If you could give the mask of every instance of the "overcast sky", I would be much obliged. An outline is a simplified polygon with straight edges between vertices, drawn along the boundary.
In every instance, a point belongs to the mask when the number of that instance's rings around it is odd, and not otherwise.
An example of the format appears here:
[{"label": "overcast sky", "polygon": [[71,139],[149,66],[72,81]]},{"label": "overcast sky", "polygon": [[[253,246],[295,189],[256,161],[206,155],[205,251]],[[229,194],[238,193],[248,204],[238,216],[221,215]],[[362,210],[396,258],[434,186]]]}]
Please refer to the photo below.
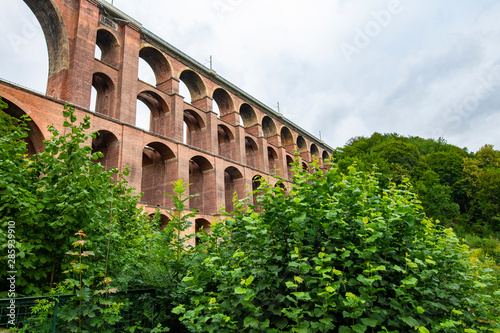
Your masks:
[{"label": "overcast sky", "polygon": [[[443,137],[450,143],[476,151],[485,144],[492,144],[500,150],[500,2],[496,0],[417,0],[315,0],[311,1],[287,0],[114,0],[114,5],[140,22],[148,29],[206,66],[211,54],[213,58],[213,68],[217,73],[275,110],[278,102],[283,115],[319,138],[334,148],[343,146],[351,137],[370,136],[373,132],[394,133],[432,138]],[[0,17],[0,77],[39,91],[45,91],[48,63],[44,38],[34,16],[22,0],[11,0],[3,2]]]}]

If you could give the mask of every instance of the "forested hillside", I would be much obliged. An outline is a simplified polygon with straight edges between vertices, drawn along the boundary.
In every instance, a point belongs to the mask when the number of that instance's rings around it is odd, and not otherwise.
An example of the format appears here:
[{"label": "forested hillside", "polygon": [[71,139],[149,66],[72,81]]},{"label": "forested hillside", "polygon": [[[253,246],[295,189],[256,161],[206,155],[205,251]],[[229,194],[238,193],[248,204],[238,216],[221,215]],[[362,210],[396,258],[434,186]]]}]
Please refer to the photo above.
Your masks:
[{"label": "forested hillside", "polygon": [[422,203],[427,216],[453,226],[458,234],[467,239],[470,246],[482,248],[484,252],[494,256],[497,262],[500,261],[500,254],[498,250],[500,231],[500,152],[490,145],[484,145],[477,153],[470,152],[466,149],[449,144],[444,140],[423,139],[419,137],[404,137],[397,134],[385,134],[375,133],[370,137],[354,137],[342,148],[337,148],[333,155],[340,168],[346,171],[354,162],[359,170],[376,172],[382,186],[387,187],[392,182],[397,184],[408,178]]}]

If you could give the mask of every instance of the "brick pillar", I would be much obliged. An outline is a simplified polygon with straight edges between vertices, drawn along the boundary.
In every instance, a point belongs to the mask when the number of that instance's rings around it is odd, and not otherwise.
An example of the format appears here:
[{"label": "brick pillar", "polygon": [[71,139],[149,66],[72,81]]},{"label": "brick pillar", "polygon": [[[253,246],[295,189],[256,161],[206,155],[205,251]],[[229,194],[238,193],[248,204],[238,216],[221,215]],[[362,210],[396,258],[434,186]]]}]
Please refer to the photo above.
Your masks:
[{"label": "brick pillar", "polygon": [[71,29],[67,26],[70,43],[70,63],[67,95],[63,96],[73,104],[81,106],[85,108],[90,108],[90,102],[94,64],[94,60],[96,36],[99,19],[99,8],[87,1],[81,1],[79,6],[75,35],[71,36]]},{"label": "brick pillar", "polygon": [[120,169],[124,170],[127,165],[130,169],[130,174],[125,178],[129,181],[129,186],[136,188],[135,194],[139,194],[141,191],[142,169],[142,154],[144,146],[143,139],[143,132],[140,130],[134,129],[127,126],[122,126],[122,134],[121,155],[122,156],[121,161]]},{"label": "brick pillar", "polygon": [[219,121],[216,113],[214,112],[208,112],[207,114],[206,131],[206,149],[211,152],[215,154],[218,154],[218,145],[219,147],[218,138],[218,121]]},{"label": "brick pillar", "polygon": [[123,58],[120,67],[120,72],[118,86],[118,93],[117,110],[120,110],[119,119],[127,123],[135,125],[136,115],[137,92],[138,76],[138,69],[140,41],[140,34],[133,25],[125,25],[123,28]]}]

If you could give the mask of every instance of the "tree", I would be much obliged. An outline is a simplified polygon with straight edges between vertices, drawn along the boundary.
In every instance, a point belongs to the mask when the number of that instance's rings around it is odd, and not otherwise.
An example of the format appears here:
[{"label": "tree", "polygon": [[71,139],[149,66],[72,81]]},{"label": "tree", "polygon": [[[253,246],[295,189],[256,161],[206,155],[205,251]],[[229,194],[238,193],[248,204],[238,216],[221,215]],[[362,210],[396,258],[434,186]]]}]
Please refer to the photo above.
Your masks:
[{"label": "tree", "polygon": [[[63,271],[70,270],[71,259],[64,253],[70,250],[79,230],[87,232],[88,243],[95,255],[89,258],[88,285],[109,275],[123,286],[133,282],[138,275],[136,266],[143,246],[140,241],[150,226],[137,206],[138,201],[122,176],[116,169],[106,171],[101,164],[92,162],[103,154],[92,152],[91,147],[83,145],[99,133],[85,134],[90,127],[89,117],[85,117],[81,123],[77,124],[73,109],[67,105],[63,112],[65,118],[64,125],[68,134],[62,135],[52,126],[48,127],[53,136],[44,142],[44,151],[28,158],[25,140],[27,134],[26,119],[14,119],[0,110],[0,226],[0,247],[4,254],[7,250],[7,226],[10,220],[15,224],[15,247],[16,255],[15,270],[19,272],[16,282],[18,294],[31,295],[45,293],[57,283],[68,277]],[[2,287],[5,282],[6,270],[1,270]],[[2,256],[2,267],[7,267],[6,258]],[[0,108],[7,108],[4,102]],[[9,288],[2,288],[3,293]]]}]

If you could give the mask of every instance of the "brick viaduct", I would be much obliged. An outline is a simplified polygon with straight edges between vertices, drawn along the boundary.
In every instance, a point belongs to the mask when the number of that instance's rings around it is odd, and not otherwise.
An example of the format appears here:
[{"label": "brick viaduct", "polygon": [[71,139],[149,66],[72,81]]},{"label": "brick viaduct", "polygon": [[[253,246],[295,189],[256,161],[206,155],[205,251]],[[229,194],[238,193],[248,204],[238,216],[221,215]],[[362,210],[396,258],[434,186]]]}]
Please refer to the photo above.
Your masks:
[{"label": "brick viaduct", "polygon": [[[222,205],[231,211],[233,194],[243,197],[246,191],[256,188],[256,177],[266,177],[272,173],[289,180],[294,151],[298,151],[303,167],[307,169],[313,158],[319,158],[320,164],[330,156],[331,148],[240,89],[147,30],[138,22],[105,1],[91,0],[24,0],[39,21],[45,36],[49,58],[49,70],[46,94],[40,94],[0,80],[0,95],[9,105],[8,112],[16,116],[27,114],[32,118],[29,145],[31,153],[42,150],[44,139],[50,138],[46,127],[51,123],[63,133],[62,105],[67,102],[75,106],[79,120],[85,115],[91,116],[92,131],[100,131],[100,136],[92,142],[93,149],[104,153],[101,163],[107,168],[130,166],[129,184],[145,194],[142,199],[146,211],[151,212],[157,207],[172,208],[172,200],[161,194],[172,191],[171,181],[181,178],[192,184],[188,191],[201,195],[190,200],[189,207],[199,210],[192,232],[200,228],[208,228]],[[137,100],[147,105],[150,111],[150,128],[146,131],[135,126]],[[147,62],[155,74],[156,84],[152,85],[138,79],[139,58]],[[180,82],[188,86],[191,102],[179,94]],[[96,90],[95,105],[91,105],[92,87]],[[218,106],[219,114],[213,111],[214,102]],[[169,221],[163,215],[163,224]],[[101,52],[95,57],[97,47]]]}]

